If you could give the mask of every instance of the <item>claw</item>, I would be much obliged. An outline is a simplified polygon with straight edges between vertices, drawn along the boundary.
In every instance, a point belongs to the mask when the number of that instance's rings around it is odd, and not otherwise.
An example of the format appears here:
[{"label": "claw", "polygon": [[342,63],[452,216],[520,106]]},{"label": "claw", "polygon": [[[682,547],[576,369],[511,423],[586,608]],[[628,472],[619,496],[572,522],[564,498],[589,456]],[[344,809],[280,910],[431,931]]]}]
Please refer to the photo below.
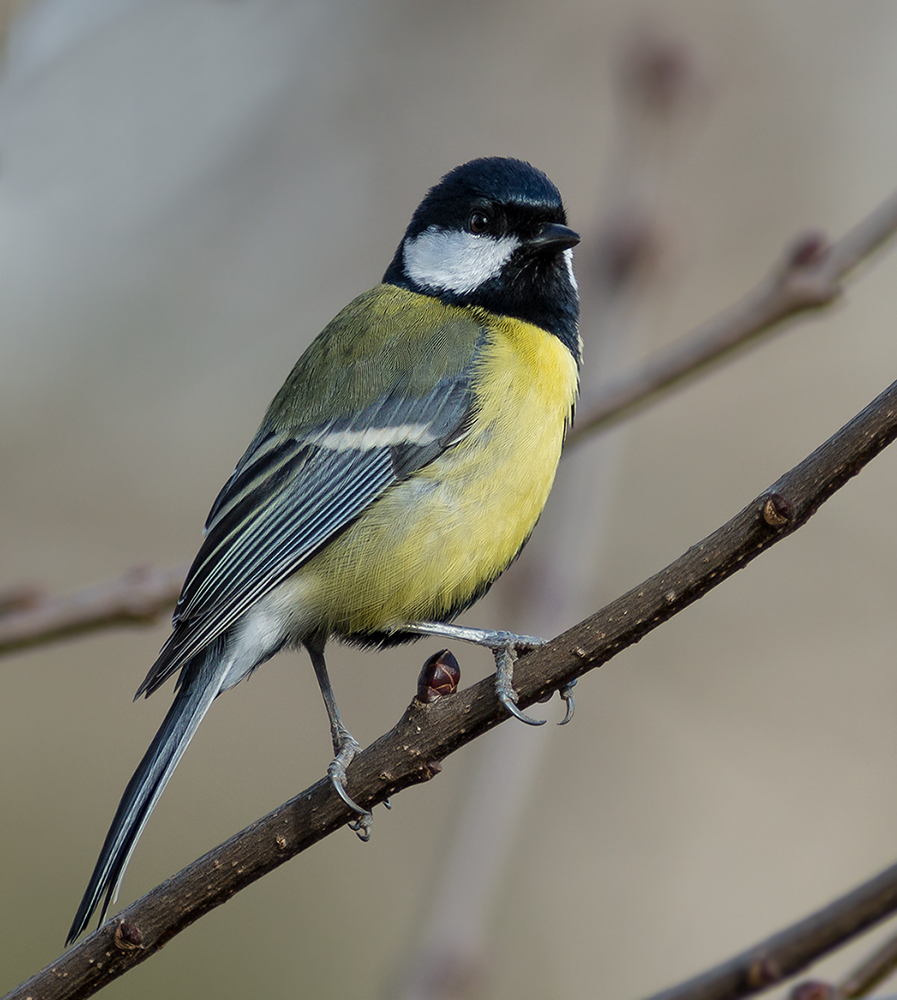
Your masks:
[{"label": "claw", "polygon": [[345,804],[361,815],[370,815],[369,811],[358,805],[351,797],[348,793],[345,784],[346,779],[345,772],[345,767],[340,768],[337,761],[333,761],[328,769],[328,775],[335,790]]},{"label": "claw", "polygon": [[[515,648],[517,643],[512,643],[499,647],[494,650],[496,665],[496,694],[502,704],[510,714],[519,720],[529,725],[538,726],[545,724],[545,720],[538,720],[526,715],[516,705],[517,695],[513,685],[512,673],[516,655]],[[512,637],[518,639],[521,637]]]},{"label": "claw", "polygon": [[558,692],[560,696],[565,703],[566,707],[565,716],[557,725],[565,725],[573,718],[575,710],[575,704],[572,690],[577,682],[576,678],[569,683],[560,688]]},{"label": "claw", "polygon": [[361,841],[366,843],[370,840],[372,831],[372,815],[368,813],[361,816],[356,820],[348,823],[349,828],[355,833]]},{"label": "claw", "polygon": [[498,694],[499,699],[509,713],[522,722],[532,726],[540,726],[545,724],[547,720],[543,719],[536,719],[523,713],[516,705],[508,695]]}]

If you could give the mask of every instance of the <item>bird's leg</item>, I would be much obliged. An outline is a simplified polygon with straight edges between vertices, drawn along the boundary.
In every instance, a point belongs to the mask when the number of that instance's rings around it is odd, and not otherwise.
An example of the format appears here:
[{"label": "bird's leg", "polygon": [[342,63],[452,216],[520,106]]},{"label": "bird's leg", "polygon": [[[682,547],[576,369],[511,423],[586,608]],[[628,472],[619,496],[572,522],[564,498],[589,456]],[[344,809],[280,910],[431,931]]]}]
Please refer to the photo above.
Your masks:
[{"label": "bird's leg", "polygon": [[[517,694],[513,685],[513,668],[518,655],[544,644],[545,640],[537,637],[518,635],[510,632],[479,629],[466,626],[432,622],[418,622],[402,625],[401,631],[435,636],[478,644],[492,650],[496,665],[496,692],[499,699],[510,714],[529,725],[542,725],[547,720],[536,720],[524,714],[517,706]],[[573,714],[573,700],[569,689],[571,685],[562,689],[560,693],[567,706],[565,718],[561,724],[569,721]]]},{"label": "bird's leg", "polygon": [[360,750],[360,746],[341,722],[334,693],[329,678],[322,649],[306,643],[328,714],[335,757],[328,767],[328,775],[336,791],[345,803],[359,814],[359,819],[349,825],[363,841],[367,841],[371,836],[372,820],[371,813],[357,804],[348,793],[346,785],[346,771],[348,766]]}]

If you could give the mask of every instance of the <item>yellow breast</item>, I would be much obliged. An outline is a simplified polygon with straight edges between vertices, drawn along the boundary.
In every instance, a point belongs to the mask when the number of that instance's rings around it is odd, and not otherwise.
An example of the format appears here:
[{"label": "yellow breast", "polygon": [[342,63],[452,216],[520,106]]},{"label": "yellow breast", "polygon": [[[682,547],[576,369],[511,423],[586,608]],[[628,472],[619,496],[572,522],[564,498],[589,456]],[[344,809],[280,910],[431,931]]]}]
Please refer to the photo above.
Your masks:
[{"label": "yellow breast", "polygon": [[437,459],[385,493],[351,527],[300,570],[301,601],[317,620],[326,619],[329,632],[346,637],[355,633],[391,631],[410,621],[447,619],[482,594],[515,557],[537,522],[550,492],[578,385],[578,368],[572,356],[556,336],[523,321],[484,315],[476,317],[487,330],[487,343],[481,352],[473,381],[477,404],[476,417],[467,436]]}]

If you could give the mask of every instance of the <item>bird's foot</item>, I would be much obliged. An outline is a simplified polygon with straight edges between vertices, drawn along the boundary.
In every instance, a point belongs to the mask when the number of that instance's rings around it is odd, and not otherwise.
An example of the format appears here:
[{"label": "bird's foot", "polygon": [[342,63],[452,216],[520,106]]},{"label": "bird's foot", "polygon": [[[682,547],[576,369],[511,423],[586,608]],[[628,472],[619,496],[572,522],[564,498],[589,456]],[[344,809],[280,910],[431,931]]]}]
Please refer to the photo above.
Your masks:
[{"label": "bird's foot", "polygon": [[[537,720],[526,715],[517,706],[517,694],[513,684],[513,667],[519,655],[545,644],[545,640],[537,637],[520,635],[506,631],[488,630],[453,624],[433,622],[404,623],[400,630],[416,634],[433,635],[477,644],[492,650],[496,665],[496,691],[498,698],[510,714],[529,725],[543,725],[546,720]],[[572,689],[574,682],[560,689],[559,693],[566,706],[565,718],[559,724],[564,725],[572,719],[574,712]]]},{"label": "bird's foot", "polygon": [[517,707],[517,693],[513,684],[513,668],[519,654],[543,644],[543,640],[532,637],[517,636],[510,633],[494,632],[495,642],[483,643],[493,650],[496,666],[496,693],[499,700],[509,713],[519,720],[529,725],[538,726],[545,724],[546,720],[538,720],[527,715]]},{"label": "bird's foot", "polygon": [[347,789],[347,767],[361,749],[358,743],[344,727],[333,733],[335,757],[328,767],[328,776],[336,792],[349,807],[359,814],[358,819],[349,823],[349,827],[365,842],[370,839],[372,828],[372,813],[357,804],[350,796]]},{"label": "bird's foot", "polygon": [[[494,653],[496,664],[496,691],[499,699],[507,710],[516,718],[530,725],[542,725],[547,720],[537,720],[523,713],[517,706],[517,695],[513,683],[513,667],[520,652],[526,652],[545,644],[545,640],[534,637],[520,636],[505,632],[494,632],[495,644],[489,643]],[[565,705],[565,716],[557,725],[565,725],[574,717],[575,703],[572,690],[576,683],[576,679],[557,690]],[[550,694],[540,701],[548,702],[551,698]]]}]

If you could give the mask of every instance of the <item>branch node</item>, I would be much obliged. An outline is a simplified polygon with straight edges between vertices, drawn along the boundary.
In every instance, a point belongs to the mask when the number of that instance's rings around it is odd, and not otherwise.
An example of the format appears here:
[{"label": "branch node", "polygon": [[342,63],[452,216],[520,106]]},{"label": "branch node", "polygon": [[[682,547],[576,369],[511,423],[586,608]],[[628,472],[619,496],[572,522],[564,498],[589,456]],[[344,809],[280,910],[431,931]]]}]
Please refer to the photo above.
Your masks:
[{"label": "branch node", "polygon": [[778,983],[784,977],[781,968],[775,957],[766,953],[759,953],[747,970],[747,983],[751,989],[762,989]]},{"label": "branch node", "polygon": [[778,493],[773,492],[766,495],[765,501],[763,505],[762,515],[765,522],[772,527],[781,527],[790,523],[794,515],[794,508],[790,500]]},{"label": "branch node", "polygon": [[134,923],[124,920],[117,924],[113,936],[113,943],[118,950],[124,952],[139,950],[143,948],[143,935],[139,928]]},{"label": "branch node", "polygon": [[841,295],[843,290],[832,268],[826,266],[832,258],[833,248],[826,235],[818,231],[808,231],[797,238],[786,251],[783,265],[778,278],[778,289],[788,307],[782,315],[789,315],[801,309],[817,308],[829,305]]},{"label": "branch node", "polygon": [[789,270],[803,270],[819,264],[831,252],[831,245],[826,235],[818,230],[809,230],[796,238],[787,251],[786,265]]}]

